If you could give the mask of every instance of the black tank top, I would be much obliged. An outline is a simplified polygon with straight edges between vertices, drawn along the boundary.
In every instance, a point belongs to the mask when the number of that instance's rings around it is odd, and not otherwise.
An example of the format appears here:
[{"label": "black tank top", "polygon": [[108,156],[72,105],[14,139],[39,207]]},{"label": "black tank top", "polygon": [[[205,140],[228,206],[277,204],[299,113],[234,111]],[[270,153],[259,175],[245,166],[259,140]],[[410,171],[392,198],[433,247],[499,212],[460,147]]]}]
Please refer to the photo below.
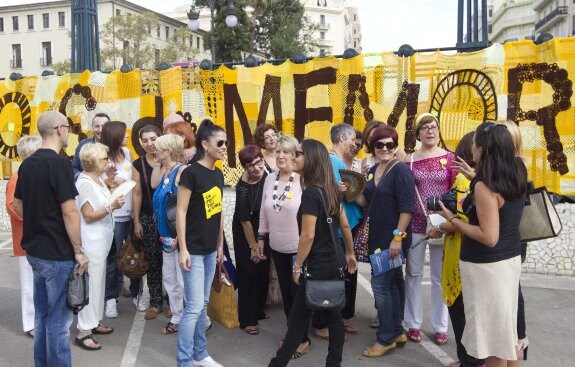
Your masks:
[{"label": "black tank top", "polygon": [[[492,248],[485,245],[465,235],[462,241],[460,256],[460,260],[475,263],[488,263],[500,261],[512,258],[521,254],[521,243],[520,239],[519,226],[525,202],[525,196],[513,201],[505,201],[504,205],[499,209],[499,224],[500,228],[499,239],[496,245]],[[475,206],[471,194],[465,200],[462,207],[468,216],[470,224],[479,225]]]}]

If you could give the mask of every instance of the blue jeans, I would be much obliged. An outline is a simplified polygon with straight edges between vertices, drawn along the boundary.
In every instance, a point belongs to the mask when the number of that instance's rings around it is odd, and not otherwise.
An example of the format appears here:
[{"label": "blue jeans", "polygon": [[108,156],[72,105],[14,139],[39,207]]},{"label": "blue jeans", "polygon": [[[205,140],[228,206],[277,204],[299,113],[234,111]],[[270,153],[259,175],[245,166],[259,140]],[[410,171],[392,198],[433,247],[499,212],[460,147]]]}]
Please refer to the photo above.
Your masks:
[{"label": "blue jeans", "polygon": [[[125,222],[115,222],[114,227],[114,246],[111,248],[106,267],[105,301],[118,298],[123,284],[124,275],[117,269],[116,262],[121,248],[129,233],[131,221]],[[138,280],[130,280],[130,292],[132,297],[136,297],[139,291],[140,281]]]},{"label": "blue jeans", "polygon": [[66,292],[67,280],[73,270],[75,264],[74,260],[66,261],[50,261],[27,255],[28,261],[33,269],[35,318],[34,327],[35,334],[34,341],[34,361],[36,367],[49,367],[53,366],[66,367],[71,366],[70,334],[69,329],[73,319],[72,311],[67,307],[66,298]]},{"label": "blue jeans", "polygon": [[182,270],[184,285],[184,298],[185,304],[183,314],[179,326],[177,345],[177,367],[192,367],[194,360],[199,361],[209,356],[207,349],[207,341],[205,333],[206,312],[212,283],[215,272],[216,262],[216,251],[208,255],[190,255],[191,261],[191,267],[190,271]]},{"label": "blue jeans", "polygon": [[376,332],[376,338],[378,343],[386,346],[394,343],[396,337],[404,333],[402,325],[402,312],[400,304],[400,299],[398,287],[396,279],[396,273],[402,268],[395,268],[376,277],[372,275],[371,283],[380,325]]}]

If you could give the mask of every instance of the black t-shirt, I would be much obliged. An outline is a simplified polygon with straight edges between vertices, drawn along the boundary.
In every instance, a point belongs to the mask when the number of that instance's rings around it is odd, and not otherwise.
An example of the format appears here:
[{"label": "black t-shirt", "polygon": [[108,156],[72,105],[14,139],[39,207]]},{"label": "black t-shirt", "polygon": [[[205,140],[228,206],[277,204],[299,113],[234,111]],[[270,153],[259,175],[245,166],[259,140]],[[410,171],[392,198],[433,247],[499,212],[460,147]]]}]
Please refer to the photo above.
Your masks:
[{"label": "black t-shirt", "polygon": [[40,149],[24,161],[19,169],[19,176],[15,191],[15,197],[23,201],[23,230],[22,247],[32,256],[51,261],[68,261],[74,259],[73,247],[66,231],[61,208],[61,204],[76,197],[78,193],[75,186],[71,162],[50,149]]},{"label": "black t-shirt", "polygon": [[192,192],[186,216],[186,243],[189,253],[193,255],[206,255],[216,251],[222,211],[223,191],[224,178],[221,170],[217,168],[213,169],[209,169],[197,162],[189,166],[182,172],[179,185],[188,189]]},{"label": "black t-shirt", "polygon": [[[523,210],[525,203],[525,195],[513,201],[505,201],[504,205],[499,209],[499,240],[494,247],[489,247],[469,237],[464,235],[461,246],[460,259],[463,261],[475,263],[490,263],[509,259],[521,255],[521,244],[519,227]],[[473,202],[473,195],[469,194],[466,198],[463,204],[463,210],[468,216],[470,224],[479,225],[476,208]]]},{"label": "black t-shirt", "polygon": [[[143,155],[133,162],[133,167],[139,172],[140,178],[140,182],[142,195],[141,214],[152,215],[153,213],[153,209],[151,205],[151,201],[153,197],[154,193],[154,188],[151,187],[151,178],[153,167],[151,167]],[[144,178],[144,172],[142,166],[142,162],[144,162],[148,185],[148,189],[146,189],[146,181]],[[148,197],[148,191],[151,194]]]},{"label": "black t-shirt", "polygon": [[[340,275],[339,268],[345,264],[339,264],[336,252],[335,245],[339,246],[339,244],[333,244],[327,219],[321,196],[327,205],[327,199],[324,190],[314,186],[305,188],[302,194],[300,207],[297,216],[298,226],[300,234],[302,229],[302,215],[307,214],[317,217],[315,229],[315,235],[310,252],[306,260],[307,270],[312,279],[335,279]],[[332,217],[333,221],[331,225],[334,235],[337,236],[337,231],[339,228],[339,216]],[[343,258],[344,254],[342,251],[341,255]]]},{"label": "black t-shirt", "polygon": [[[368,250],[371,255],[379,247],[381,250],[388,249],[393,237],[393,231],[397,229],[400,213],[413,213],[415,200],[415,184],[413,175],[410,169],[404,163],[400,162],[390,169],[386,175],[379,183],[376,190],[373,178],[368,182],[364,191],[364,195],[367,201],[371,202],[375,192],[375,201],[371,206],[369,213],[370,224],[369,229]],[[402,242],[402,248],[406,257],[406,251],[411,242],[411,224],[406,228],[407,236]],[[369,172],[368,177],[373,177],[375,173],[376,165]]]}]

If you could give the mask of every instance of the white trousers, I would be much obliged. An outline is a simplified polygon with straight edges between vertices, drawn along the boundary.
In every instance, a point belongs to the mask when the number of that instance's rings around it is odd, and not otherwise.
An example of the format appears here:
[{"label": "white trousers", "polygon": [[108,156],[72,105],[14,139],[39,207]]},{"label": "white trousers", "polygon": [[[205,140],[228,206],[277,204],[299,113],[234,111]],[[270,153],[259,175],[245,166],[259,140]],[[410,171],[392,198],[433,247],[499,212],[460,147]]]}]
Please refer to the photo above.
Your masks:
[{"label": "white trousers", "polygon": [[88,269],[87,269],[89,276],[89,304],[84,307],[78,314],[77,329],[81,331],[89,331],[97,327],[100,321],[103,317],[104,310],[105,288],[107,254],[97,254],[85,252],[89,259]]},{"label": "white trousers", "polygon": [[183,312],[184,288],[183,279],[179,262],[179,250],[176,250],[170,253],[163,252],[162,280],[164,288],[165,288],[169,298],[169,303],[172,314],[171,323],[179,325]]},{"label": "white trousers", "polygon": [[19,267],[21,291],[21,303],[22,317],[23,331],[27,332],[34,329],[34,325],[35,313],[33,297],[33,283],[34,285],[33,271],[28,261],[26,256],[19,256]]},{"label": "white trousers", "polygon": [[[422,283],[425,255],[425,251],[428,244],[426,240],[413,249],[409,250],[406,268],[405,286],[406,290],[404,316],[405,325],[409,328],[420,329],[423,322]],[[448,328],[448,311],[446,306],[443,301],[441,284],[443,259],[443,245],[429,245],[430,259],[431,291],[431,321],[434,332],[447,332]],[[412,238],[412,243],[416,243],[423,238],[426,234],[413,233]]]}]

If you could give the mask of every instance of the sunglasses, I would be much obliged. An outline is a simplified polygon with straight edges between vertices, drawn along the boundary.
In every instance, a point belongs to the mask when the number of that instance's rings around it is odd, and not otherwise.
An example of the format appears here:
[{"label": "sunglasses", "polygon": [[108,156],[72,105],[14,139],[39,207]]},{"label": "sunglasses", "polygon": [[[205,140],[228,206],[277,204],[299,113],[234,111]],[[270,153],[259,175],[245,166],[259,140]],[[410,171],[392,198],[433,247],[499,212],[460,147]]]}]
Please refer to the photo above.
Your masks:
[{"label": "sunglasses", "polygon": [[384,147],[388,150],[393,150],[396,146],[397,145],[393,142],[385,142],[387,143],[379,142],[379,141],[374,143],[374,148],[377,149],[383,149]]},{"label": "sunglasses", "polygon": [[225,145],[226,149],[229,145],[229,141],[225,140],[218,140],[216,144],[218,148],[220,148]]},{"label": "sunglasses", "polygon": [[295,153],[295,157],[298,158],[301,156],[304,156],[304,152],[302,151],[296,150]]}]

